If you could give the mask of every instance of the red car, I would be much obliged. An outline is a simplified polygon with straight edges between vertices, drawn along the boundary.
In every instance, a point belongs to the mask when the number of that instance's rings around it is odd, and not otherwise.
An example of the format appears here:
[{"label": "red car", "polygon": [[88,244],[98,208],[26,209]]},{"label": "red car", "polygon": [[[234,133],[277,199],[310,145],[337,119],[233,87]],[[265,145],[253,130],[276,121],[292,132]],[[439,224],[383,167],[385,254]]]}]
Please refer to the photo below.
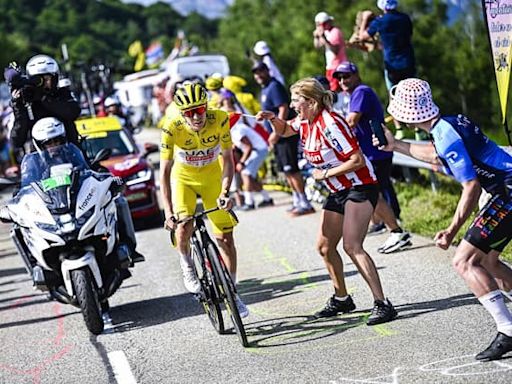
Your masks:
[{"label": "red car", "polygon": [[117,117],[102,117],[77,120],[76,124],[79,134],[87,139],[81,142],[89,158],[93,159],[102,148],[110,148],[113,152],[107,160],[101,162],[102,166],[106,167],[113,175],[122,178],[126,185],[125,196],[129,204],[133,219],[147,219],[160,221],[161,213],[158,202],[153,167],[147,159],[148,154],[158,152],[158,145],[150,143],[145,143],[142,150],[137,145],[131,133],[122,127]]}]

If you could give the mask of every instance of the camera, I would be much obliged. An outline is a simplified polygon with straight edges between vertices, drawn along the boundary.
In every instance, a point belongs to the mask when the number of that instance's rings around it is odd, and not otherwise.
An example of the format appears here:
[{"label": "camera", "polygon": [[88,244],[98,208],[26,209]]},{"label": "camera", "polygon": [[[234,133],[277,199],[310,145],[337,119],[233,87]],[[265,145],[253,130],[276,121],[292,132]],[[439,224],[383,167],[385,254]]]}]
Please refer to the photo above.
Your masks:
[{"label": "camera", "polygon": [[44,82],[43,78],[40,76],[30,76],[22,72],[16,63],[11,63],[4,71],[4,77],[6,81],[13,90],[17,89],[21,90],[22,98],[27,102],[33,101],[37,94],[36,90],[42,86]]}]

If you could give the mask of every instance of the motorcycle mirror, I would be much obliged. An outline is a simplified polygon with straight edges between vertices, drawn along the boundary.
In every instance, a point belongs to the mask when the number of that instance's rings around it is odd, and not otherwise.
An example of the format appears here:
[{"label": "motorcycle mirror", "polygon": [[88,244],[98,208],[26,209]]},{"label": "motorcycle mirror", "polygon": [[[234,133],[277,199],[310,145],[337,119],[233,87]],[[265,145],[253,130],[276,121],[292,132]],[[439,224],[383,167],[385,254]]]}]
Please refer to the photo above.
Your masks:
[{"label": "motorcycle mirror", "polygon": [[111,156],[112,152],[112,149],[110,148],[103,148],[97,153],[93,161],[92,160],[92,165],[96,165],[100,163],[102,161],[107,159]]},{"label": "motorcycle mirror", "polygon": [[159,147],[157,144],[151,143],[145,143],[144,146],[144,155],[142,156],[146,157],[150,154],[155,153],[159,151]]}]

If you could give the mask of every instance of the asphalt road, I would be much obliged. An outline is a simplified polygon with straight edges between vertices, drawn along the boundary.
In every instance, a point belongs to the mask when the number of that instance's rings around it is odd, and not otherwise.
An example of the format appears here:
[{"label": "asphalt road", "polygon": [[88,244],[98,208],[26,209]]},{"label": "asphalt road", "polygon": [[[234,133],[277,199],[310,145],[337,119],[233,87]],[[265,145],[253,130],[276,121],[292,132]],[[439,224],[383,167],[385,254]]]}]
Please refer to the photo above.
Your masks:
[{"label": "asphalt road", "polygon": [[251,346],[244,350],[234,334],[218,335],[194,298],[184,290],[177,255],[168,244],[168,234],[160,228],[142,230],[137,233],[139,248],[148,260],[134,268],[133,275],[111,299],[111,323],[103,334],[94,337],[87,332],[80,313],[76,308],[47,300],[43,293],[32,290],[30,282],[8,236],[9,225],[0,225],[0,383],[149,383],[512,383],[512,359],[480,364],[474,360],[474,355],[486,347],[495,335],[494,322],[449,265],[454,250],[443,251],[433,247],[431,240],[414,236],[412,249],[395,254],[381,255],[376,251],[388,234],[366,238],[365,246],[377,264],[386,294],[398,309],[399,316],[394,322],[372,327],[364,325],[372,305],[370,292],[353,264],[344,255],[346,282],[357,306],[355,313],[317,321],[310,316],[322,306],[332,293],[332,287],[322,261],[315,251],[315,238],[321,213],[291,219],[286,212],[291,197],[283,193],[273,192],[276,206],[240,213],[236,236],[239,252],[239,292],[252,313],[244,320]]}]

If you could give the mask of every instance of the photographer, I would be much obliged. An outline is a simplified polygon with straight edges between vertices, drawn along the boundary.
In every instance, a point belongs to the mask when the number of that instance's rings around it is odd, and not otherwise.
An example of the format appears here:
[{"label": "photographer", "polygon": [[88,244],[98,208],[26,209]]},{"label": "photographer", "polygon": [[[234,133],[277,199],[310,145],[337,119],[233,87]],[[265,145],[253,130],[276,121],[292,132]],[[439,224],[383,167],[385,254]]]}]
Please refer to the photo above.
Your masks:
[{"label": "photographer", "polygon": [[14,125],[10,136],[10,140],[18,161],[20,161],[24,153],[24,146],[29,138],[29,134],[35,122],[45,117],[55,117],[64,123],[66,134],[68,141],[80,147],[78,136],[74,121],[80,115],[80,106],[68,88],[58,88],[59,67],[55,59],[46,55],[39,54],[31,58],[26,64],[26,74],[22,74],[18,66],[12,65],[5,71],[5,77],[11,88],[12,102],[15,118]]}]

